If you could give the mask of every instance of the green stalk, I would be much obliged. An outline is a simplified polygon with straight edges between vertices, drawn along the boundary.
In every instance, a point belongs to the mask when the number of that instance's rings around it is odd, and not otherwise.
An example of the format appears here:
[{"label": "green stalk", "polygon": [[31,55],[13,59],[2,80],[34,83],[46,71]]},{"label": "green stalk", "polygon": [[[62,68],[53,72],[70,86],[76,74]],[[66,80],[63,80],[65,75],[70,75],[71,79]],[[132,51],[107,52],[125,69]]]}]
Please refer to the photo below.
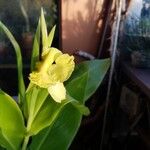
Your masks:
[{"label": "green stalk", "polygon": [[29,140],[30,136],[28,134],[24,139],[23,145],[22,146],[22,150],[26,150],[27,148],[27,147]]},{"label": "green stalk", "polygon": [[28,131],[29,131],[31,127],[32,121],[31,117],[29,117],[27,125],[27,134],[24,139],[22,147],[22,150],[26,150],[27,148],[30,136],[29,134],[28,136]]},{"label": "green stalk", "polygon": [[22,150],[26,150],[27,148],[30,136],[29,134],[28,134],[32,124],[33,120],[32,114],[31,116],[30,114],[27,124],[27,134],[24,139],[22,147]]}]

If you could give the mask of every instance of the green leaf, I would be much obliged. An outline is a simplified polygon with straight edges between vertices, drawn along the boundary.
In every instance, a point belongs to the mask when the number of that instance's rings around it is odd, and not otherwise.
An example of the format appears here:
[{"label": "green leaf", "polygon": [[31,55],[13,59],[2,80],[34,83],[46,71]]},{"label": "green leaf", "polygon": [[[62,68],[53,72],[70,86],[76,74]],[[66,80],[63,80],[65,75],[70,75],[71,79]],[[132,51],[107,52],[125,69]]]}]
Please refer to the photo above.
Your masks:
[{"label": "green leaf", "polygon": [[51,30],[48,37],[47,42],[48,40],[48,47],[51,47],[54,36],[56,28],[56,24]]},{"label": "green leaf", "polygon": [[[32,150],[48,150],[46,149],[55,150],[59,149],[63,150],[67,150],[69,147],[78,129],[81,122],[82,115],[81,114],[70,102],[62,111],[59,116],[58,118],[53,125],[42,131],[37,135],[33,138],[30,148]],[[84,104],[84,103],[96,90],[102,81],[108,69],[110,64],[110,60],[108,59],[104,59],[106,60],[97,60],[89,61],[79,64],[76,68],[72,76],[66,84],[67,91],[68,91],[71,96],[72,97],[79,101],[79,103]]]},{"label": "green leaf", "polygon": [[53,124],[53,123],[56,119],[58,116],[58,115],[62,109],[62,108],[69,102],[64,100],[64,102],[60,103],[55,102],[52,98],[48,97],[37,114],[33,121],[30,129],[29,132],[30,135],[35,135],[40,131],[45,128]]},{"label": "green leaf", "polygon": [[6,26],[1,22],[0,23],[0,29],[1,27],[9,39],[13,46],[15,50],[17,60],[18,76],[18,83],[19,95],[19,99],[20,101],[18,102],[22,103],[24,99],[25,93],[25,88],[23,76],[23,72],[22,74],[23,70],[22,59],[21,52],[20,48],[18,44],[13,36]]},{"label": "green leaf", "polygon": [[54,150],[67,150],[68,148],[68,144],[69,146],[74,137],[76,132],[80,125],[81,121],[81,116],[82,116],[78,110],[70,104],[69,104],[67,105],[66,105],[62,112],[60,114],[57,120],[54,124],[54,125],[49,127],[45,129],[37,135],[33,137],[32,143],[31,144],[29,148],[31,150],[49,150],[47,149]]},{"label": "green leaf", "polygon": [[86,61],[78,65],[75,70],[73,74],[69,80],[67,82],[66,87],[68,92],[74,99],[79,100],[84,103],[96,90],[102,81],[110,65],[110,59],[104,59],[102,60],[98,60]]},{"label": "green leaf", "polygon": [[24,114],[24,115],[26,119],[26,120],[30,120],[30,124],[32,124],[33,121],[41,108],[48,95],[48,94],[47,90],[43,88],[39,88],[38,86],[31,84],[30,85],[30,86],[27,91],[26,93],[26,97],[25,101],[26,100],[23,106]]},{"label": "green leaf", "polygon": [[40,26],[41,28],[40,24],[40,20],[39,20],[35,35],[34,40],[32,53],[31,58],[31,73],[34,69],[35,71],[36,64],[39,60],[40,50]]},{"label": "green leaf", "polygon": [[[89,112],[88,108],[84,106],[74,99],[71,96],[67,95],[67,100],[65,100],[61,103],[58,103],[53,100],[49,95],[48,91],[46,89],[42,89],[36,86],[34,87],[28,91],[26,99],[27,100],[28,114],[28,123],[27,128],[29,135],[29,136],[34,135],[35,135],[40,131],[48,126],[52,125],[53,123],[57,118],[59,114],[66,104],[70,103],[81,113],[87,115],[89,114]],[[47,100],[46,98],[47,96]]]},{"label": "green leaf", "polygon": [[33,89],[32,87],[33,91],[32,89],[26,97],[27,104],[27,108],[28,112],[27,110],[28,115],[27,126],[27,132],[29,132],[29,130],[34,119],[34,109],[35,107],[38,94],[38,90],[39,88],[34,87]]},{"label": "green leaf", "polygon": [[43,8],[41,10],[41,18],[40,19],[42,20],[40,21],[41,23],[42,38],[42,43],[43,49],[48,47],[48,43],[47,40],[48,36],[47,31],[47,27],[44,15]]},{"label": "green leaf", "polygon": [[84,115],[88,116],[90,113],[90,112],[88,108],[88,107],[85,106],[78,101],[74,99],[74,98],[69,95],[67,95],[67,99],[79,112]]},{"label": "green leaf", "polygon": [[25,128],[24,123],[23,116],[20,109],[19,108],[15,101],[8,95],[2,91],[0,89],[0,142],[1,146],[2,146],[9,150],[19,150],[25,134]]},{"label": "green leaf", "polygon": [[32,109],[33,113],[33,114],[32,118],[33,116],[33,120],[42,106],[48,95],[48,91],[46,89],[37,87],[36,85],[32,85],[32,87],[27,91],[26,95],[26,99],[25,108],[24,107],[25,111],[25,115],[27,119],[31,110],[29,109]]},{"label": "green leaf", "polygon": [[36,117],[36,116],[40,110],[47,97],[49,94],[47,90],[48,89],[39,89],[38,94],[36,101],[35,107],[34,110],[34,117]]}]

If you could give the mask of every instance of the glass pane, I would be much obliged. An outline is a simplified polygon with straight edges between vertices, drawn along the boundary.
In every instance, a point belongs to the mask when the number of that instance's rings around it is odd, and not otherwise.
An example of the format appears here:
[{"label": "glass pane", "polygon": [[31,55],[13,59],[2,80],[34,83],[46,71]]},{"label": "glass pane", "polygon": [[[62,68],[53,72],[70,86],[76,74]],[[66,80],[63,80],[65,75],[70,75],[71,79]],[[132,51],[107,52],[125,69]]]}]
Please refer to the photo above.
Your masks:
[{"label": "glass pane", "polygon": [[[40,10],[42,6],[43,7],[49,31],[53,25],[56,24],[57,20],[57,7],[56,0],[0,0],[0,20],[8,27],[15,37],[19,44],[21,48],[23,57],[24,66],[23,73],[24,71],[25,84],[27,85],[29,81],[28,82],[28,77],[30,70],[29,66],[30,62],[30,58],[32,47],[33,38],[37,25],[40,14]],[[16,58],[15,53],[9,41],[6,37],[4,33],[0,30],[0,88],[11,95],[17,95],[17,77]],[[58,36],[57,33],[53,43],[58,47]]]},{"label": "glass pane", "polygon": [[[43,7],[48,26],[48,30],[49,29],[56,23],[57,15],[56,16],[57,10],[57,6],[55,0],[0,0],[0,19],[11,31],[21,46],[23,57],[24,62],[28,63],[29,62],[32,46],[33,37],[35,32],[40,12],[41,7]],[[15,63],[15,55],[10,43],[9,42],[6,38],[4,34],[0,31],[0,63]]]},{"label": "glass pane", "polygon": [[123,37],[122,44],[122,48],[124,51],[124,52],[128,57],[133,65],[137,67],[150,67],[150,0],[132,0],[128,11],[127,16],[124,22]]}]

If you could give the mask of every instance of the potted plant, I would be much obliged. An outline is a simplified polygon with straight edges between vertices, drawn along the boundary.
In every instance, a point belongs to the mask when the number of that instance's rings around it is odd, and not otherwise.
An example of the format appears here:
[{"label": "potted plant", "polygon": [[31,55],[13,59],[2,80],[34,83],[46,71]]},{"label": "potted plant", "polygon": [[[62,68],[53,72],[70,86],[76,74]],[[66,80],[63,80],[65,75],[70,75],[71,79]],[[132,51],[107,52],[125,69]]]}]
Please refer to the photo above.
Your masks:
[{"label": "potted plant", "polygon": [[75,66],[74,57],[67,54],[64,54],[59,50],[51,46],[55,30],[55,25],[49,34],[47,32],[47,27],[42,9],[34,39],[31,61],[31,72],[28,77],[30,81],[29,86],[25,88],[22,70],[23,68],[21,53],[20,47],[11,33],[5,25],[0,21],[0,27],[11,41],[16,53],[18,72],[18,100],[17,102],[10,96],[0,89],[0,146],[9,150],[24,150],[28,149],[37,150],[45,150],[49,149],[53,150],[60,149],[68,149],[78,129],[81,122],[82,115],[88,115],[90,111],[85,105],[86,100],[94,93],[102,81],[109,67],[110,63],[109,59],[87,61]]}]

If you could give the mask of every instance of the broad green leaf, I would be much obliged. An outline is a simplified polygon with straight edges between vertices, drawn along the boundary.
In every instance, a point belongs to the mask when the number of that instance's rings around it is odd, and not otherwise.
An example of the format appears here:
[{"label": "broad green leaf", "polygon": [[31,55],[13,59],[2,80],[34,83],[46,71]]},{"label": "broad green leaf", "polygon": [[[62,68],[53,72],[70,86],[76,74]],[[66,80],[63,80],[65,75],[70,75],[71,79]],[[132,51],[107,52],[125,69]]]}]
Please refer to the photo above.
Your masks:
[{"label": "broad green leaf", "polygon": [[35,71],[36,64],[39,60],[40,50],[40,29],[41,25],[40,24],[40,20],[39,20],[35,35],[34,40],[32,53],[31,58],[31,73],[34,69]]},{"label": "broad green leaf", "polygon": [[25,88],[23,76],[23,72],[22,74],[23,70],[22,59],[21,52],[20,48],[18,44],[13,36],[6,26],[1,22],[0,23],[0,29],[1,27],[9,39],[13,46],[15,50],[17,60],[18,76],[18,83],[19,95],[19,99],[20,101],[18,102],[22,103],[24,99],[25,93]]},{"label": "broad green leaf", "polygon": [[74,99],[74,98],[69,95],[67,95],[67,98],[72,105],[82,114],[88,116],[90,113],[89,109],[87,108],[89,107],[87,107],[78,101]]},{"label": "broad green leaf", "polygon": [[29,134],[32,135],[36,135],[38,132],[46,127],[50,126],[55,121],[58,116],[58,115],[63,108],[63,107],[69,102],[64,100],[64,102],[60,103],[55,102],[52,98],[48,97],[42,106],[40,110],[37,114],[32,123],[31,128],[29,131]]},{"label": "broad green leaf", "polygon": [[51,47],[54,36],[56,28],[56,24],[51,30],[48,36],[47,43],[48,41],[48,47]]},{"label": "broad green leaf", "polygon": [[75,70],[73,74],[67,83],[66,87],[70,95],[74,98],[78,100],[82,100],[84,102],[94,93],[102,81],[110,65],[110,59],[102,59],[104,60],[100,60],[86,61],[78,65]]},{"label": "broad green leaf", "polygon": [[41,16],[40,20],[41,24],[42,38],[42,44],[43,48],[47,48],[48,46],[47,37],[48,39],[47,28],[47,27],[44,15],[43,8],[41,10]]},{"label": "broad green leaf", "polygon": [[[52,125],[53,123],[57,118],[59,114],[63,108],[66,104],[70,103],[81,113],[87,115],[89,114],[89,112],[88,108],[84,106],[74,99],[71,96],[67,95],[67,99],[61,103],[59,103],[55,102],[52,98],[48,97],[47,96],[49,95],[46,89],[42,89],[36,86],[34,87],[28,91],[26,98],[27,102],[27,106],[28,120],[27,129],[30,136],[33,135],[35,135],[40,131],[46,127]],[[45,98],[47,97],[47,99]],[[46,99],[46,102],[45,100]]]},{"label": "broad green leaf", "polygon": [[67,105],[66,105],[62,112],[60,114],[57,120],[54,124],[54,125],[49,127],[45,129],[37,135],[32,137],[34,138],[33,139],[29,149],[32,150],[49,150],[47,149],[54,150],[67,150],[68,148],[68,144],[69,146],[74,137],[76,132],[80,125],[81,121],[81,116],[82,116],[78,110],[70,104],[69,104]]},{"label": "broad green leaf", "polygon": [[[70,102],[62,111],[58,118],[55,122],[54,125],[47,128],[42,131],[37,135],[34,137],[30,147],[31,150],[48,150],[46,149],[55,150],[59,149],[63,150],[67,150],[69,147],[78,129],[81,122],[82,115],[81,114]],[[89,61],[79,64],[76,68],[72,76],[66,84],[67,91],[68,91],[71,96],[77,100],[82,104],[94,93],[102,81],[108,69],[110,64],[110,60],[108,59],[104,59],[106,60],[97,60]]]},{"label": "broad green leaf", "polygon": [[2,91],[0,91],[0,142],[1,146],[2,146],[9,150],[19,150],[25,134],[25,129],[23,117],[22,113],[17,104],[11,97]]}]

